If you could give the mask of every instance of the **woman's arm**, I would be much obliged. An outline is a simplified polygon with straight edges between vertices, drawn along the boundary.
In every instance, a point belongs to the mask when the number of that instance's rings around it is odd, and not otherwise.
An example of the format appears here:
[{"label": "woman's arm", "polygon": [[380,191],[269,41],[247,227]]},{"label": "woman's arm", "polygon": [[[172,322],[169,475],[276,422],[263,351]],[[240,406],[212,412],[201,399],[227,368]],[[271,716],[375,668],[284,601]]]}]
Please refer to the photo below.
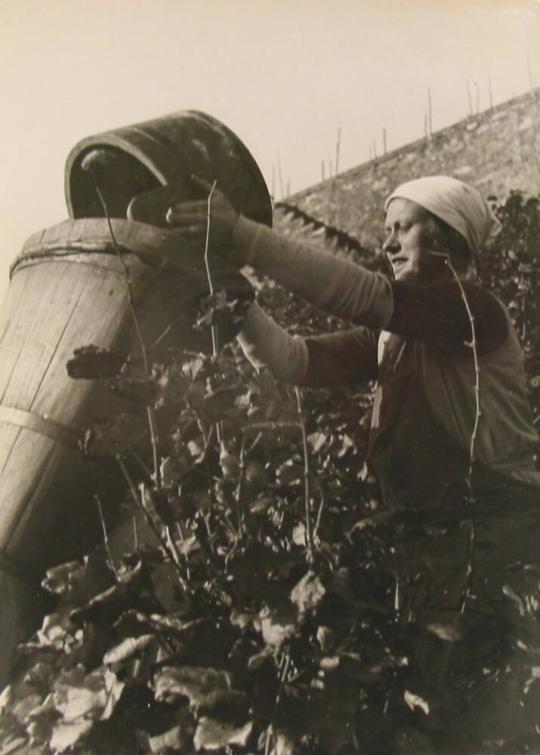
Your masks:
[{"label": "woman's arm", "polygon": [[265,226],[252,221],[238,214],[220,189],[214,189],[208,202],[199,200],[174,203],[167,212],[167,221],[179,235],[193,243],[205,243],[208,228],[210,249],[216,251],[238,267],[249,265],[273,279],[308,302],[349,322],[377,329],[384,328],[392,314],[392,291],[388,280],[382,274],[369,271],[358,265],[329,253],[321,252],[306,245],[281,236]]},{"label": "woman's arm", "polygon": [[261,310],[256,304],[252,304],[249,310],[238,338],[244,352],[256,369],[264,367],[270,370],[276,379],[286,383],[314,387],[326,387],[351,383],[374,378],[377,370],[377,334],[365,328],[360,328],[312,337],[291,336]]},{"label": "woman's arm", "polygon": [[[451,281],[424,286],[399,282],[390,283],[383,275],[369,271],[356,264],[283,237],[263,226],[238,215],[223,194],[217,190],[212,206],[212,228],[210,236],[217,248],[228,249],[227,256],[238,266],[249,264],[314,305],[351,322],[377,330],[385,330],[427,341],[440,350],[461,350],[471,339],[471,324],[459,286]],[[464,290],[474,318],[479,353],[494,349],[506,339],[508,328],[506,316],[500,304],[493,296],[476,286],[464,283]],[[177,203],[169,210],[168,221],[189,239],[203,239],[206,232],[206,202]]]},{"label": "woman's arm", "polygon": [[235,238],[237,262],[249,265],[271,278],[313,305],[347,321],[379,330],[384,329],[392,313],[392,291],[388,279],[380,273],[369,271],[359,265],[330,253],[315,250],[307,245],[284,237],[263,226],[240,216],[235,227]]}]

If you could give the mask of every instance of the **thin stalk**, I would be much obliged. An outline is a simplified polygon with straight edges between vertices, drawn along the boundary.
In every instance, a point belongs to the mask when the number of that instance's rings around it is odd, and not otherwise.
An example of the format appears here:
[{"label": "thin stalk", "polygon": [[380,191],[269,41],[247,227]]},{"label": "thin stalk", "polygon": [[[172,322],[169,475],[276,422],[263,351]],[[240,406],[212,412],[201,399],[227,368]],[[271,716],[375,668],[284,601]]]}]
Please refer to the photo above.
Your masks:
[{"label": "thin stalk", "polygon": [[244,521],[243,498],[243,492],[245,477],[245,436],[243,436],[242,441],[239,458],[239,479],[235,494],[236,510],[238,526],[238,538],[241,539],[244,534]]},{"label": "thin stalk", "polygon": [[154,479],[158,489],[161,485],[161,479],[159,463],[159,441],[157,429],[157,425],[155,413],[151,406],[146,406],[148,424],[150,432],[154,474]]},{"label": "thin stalk", "polygon": [[475,457],[475,448],[481,412],[480,395],[480,368],[475,321],[465,290],[457,272],[454,267],[448,254],[433,252],[436,256],[443,256],[447,265],[451,272],[457,284],[469,319],[471,330],[471,341],[465,344],[471,348],[473,356],[475,375],[474,389],[475,403],[475,416],[470,438],[469,451],[469,458],[468,481],[470,487]]},{"label": "thin stalk", "polygon": [[310,508],[311,492],[310,480],[311,476],[309,460],[309,456],[306,427],[303,411],[301,391],[298,387],[295,387],[295,392],[302,442],[304,465],[304,493],[305,515],[306,541],[308,561],[311,565],[314,560],[313,533]]},{"label": "thin stalk", "polygon": [[267,421],[263,422],[255,422],[246,424],[240,431],[245,435],[249,433],[257,433],[259,437],[263,431],[276,432],[287,430],[293,430],[297,431],[300,427],[299,422],[288,422],[284,421],[282,422]]},{"label": "thin stalk", "polygon": [[170,551],[173,556],[174,560],[176,564],[180,569],[181,565],[181,558],[176,544],[172,535],[170,527],[166,526],[165,528],[166,538]]},{"label": "thin stalk", "polygon": [[255,438],[250,445],[246,450],[245,454],[246,456],[250,454],[256,447],[262,438],[263,437],[263,433],[262,432],[258,432]]},{"label": "thin stalk", "polygon": [[137,552],[139,549],[139,540],[138,527],[136,515],[135,513],[132,520],[133,524],[133,530],[134,548],[134,552]]},{"label": "thin stalk", "polygon": [[324,493],[321,489],[321,498],[320,503],[317,514],[313,534],[313,539],[315,542],[319,530],[322,518],[323,511],[325,506],[326,500]]},{"label": "thin stalk", "polygon": [[465,578],[465,582],[461,598],[460,608],[460,612],[462,615],[465,611],[467,600],[471,592],[473,576],[474,576],[474,560],[476,537],[476,532],[473,518],[469,522],[470,530],[469,534],[468,553],[467,566]]},{"label": "thin stalk", "polygon": [[279,678],[279,685],[274,705],[271,722],[266,732],[265,751],[265,755],[269,755],[271,743],[275,736],[275,727],[278,709],[285,681],[287,677],[291,661],[291,655],[284,653],[281,657],[278,670]]},{"label": "thin stalk", "polygon": [[[469,320],[471,328],[471,341],[466,344],[472,349],[475,373],[474,393],[475,397],[475,418],[470,439],[469,468],[467,482],[470,498],[473,499],[474,495],[472,484],[472,475],[475,458],[475,446],[481,413],[480,396],[480,367],[478,353],[478,347],[474,317],[465,291],[457,272],[453,266],[449,255],[444,255],[446,263],[452,274],[458,286]],[[474,560],[476,540],[476,534],[474,520],[469,520],[470,530],[467,565],[460,605],[460,613],[464,613],[471,589],[474,573]],[[448,665],[450,654],[451,645],[446,654],[442,668],[445,674]]]},{"label": "thin stalk", "polygon": [[[121,250],[118,245],[105,199],[93,171],[90,172],[97,196],[102,206],[115,252],[123,268],[126,282],[128,300],[128,304],[142,356],[144,373],[145,377],[149,378],[149,363],[147,350],[137,314],[135,310],[131,277],[129,268],[125,261]],[[155,413],[151,407],[147,407],[147,414],[153,458],[155,480],[157,485],[160,486],[159,456],[158,447],[158,438],[156,428]]]},{"label": "thin stalk", "polygon": [[[214,180],[207,199],[207,219],[205,243],[204,256],[204,260],[207,278],[210,294],[213,295],[215,291],[209,261],[209,247],[211,223],[211,203],[217,184],[217,180]],[[216,357],[219,351],[218,335],[216,326],[212,325],[211,329],[212,337],[213,356]]]},{"label": "thin stalk", "polygon": [[130,453],[133,459],[137,462],[150,482],[153,479],[152,472],[148,466],[139,454],[131,448]]},{"label": "thin stalk", "polygon": [[[185,543],[185,539],[181,523],[177,521],[176,524],[176,529],[181,543],[183,544]],[[186,553],[184,556],[185,562],[186,576],[188,580],[191,580],[191,575],[189,565],[189,560]]]},{"label": "thin stalk", "polygon": [[[207,217],[206,232],[204,254],[204,260],[209,290],[212,296],[215,290],[209,260],[210,235],[211,225],[211,206],[212,200],[217,184],[217,179],[212,183],[207,200]],[[217,358],[219,351],[219,336],[216,324],[211,326],[212,350],[213,357]],[[221,423],[219,421],[216,425],[217,439],[221,444],[223,433]]]},{"label": "thin stalk", "polygon": [[100,496],[96,494],[94,496],[95,503],[96,502],[99,514],[103,533],[104,545],[107,556],[107,561],[109,566],[118,579],[118,573],[114,561],[110,547],[105,519],[103,512]]},{"label": "thin stalk", "polygon": [[120,454],[116,454],[116,459],[125,478],[132,497],[136,505],[143,515],[149,527],[154,534],[160,544],[165,556],[166,556],[173,566],[180,586],[186,597],[190,594],[189,588],[179,570],[178,565],[168,546],[167,542],[162,536],[158,529],[155,525],[142,499],[144,495],[144,484],[141,484],[141,497],[138,492],[125,463]]},{"label": "thin stalk", "polygon": [[147,351],[139,321],[135,310],[133,296],[131,275],[122,253],[117,242],[105,199],[97,182],[92,171],[91,174],[96,192],[102,206],[109,230],[114,249],[124,270],[125,278],[127,286],[128,300],[130,311],[139,343],[144,369],[145,376],[148,376],[148,358]]}]

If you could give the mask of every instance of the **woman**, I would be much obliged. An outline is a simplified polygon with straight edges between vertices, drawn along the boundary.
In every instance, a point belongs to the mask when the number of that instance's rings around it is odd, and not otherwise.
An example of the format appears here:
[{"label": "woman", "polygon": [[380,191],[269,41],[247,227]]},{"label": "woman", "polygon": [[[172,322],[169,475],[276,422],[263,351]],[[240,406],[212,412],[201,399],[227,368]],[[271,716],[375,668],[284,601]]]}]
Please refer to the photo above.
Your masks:
[{"label": "woman", "polygon": [[[352,329],[309,338],[291,337],[255,305],[251,306],[239,339],[245,353],[256,367],[266,366],[284,382],[315,387],[378,379],[370,431],[370,460],[380,481],[387,507],[415,516],[415,535],[397,546],[401,585],[399,618],[432,630],[437,639],[431,650],[424,646],[415,661],[423,667],[426,683],[440,701],[445,732],[456,714],[461,720],[452,752],[478,752],[479,742],[535,731],[537,709],[529,704],[531,660],[516,660],[516,648],[539,648],[537,580],[530,577],[538,570],[537,535],[540,519],[540,474],[533,463],[537,439],[528,405],[520,345],[506,308],[494,295],[471,281],[475,255],[499,230],[499,224],[487,203],[474,188],[448,176],[429,176],[400,185],[386,201],[386,237],[383,247],[394,271],[394,280],[332,255],[317,252],[238,215],[219,190],[212,197],[211,242],[217,249],[230,249],[229,258],[240,267],[248,264],[315,305],[355,325]],[[205,239],[208,203],[192,202],[172,206],[168,221],[189,239]],[[441,651],[440,643],[448,643],[443,675],[434,660]]]},{"label": "woman", "polygon": [[[239,266],[249,264],[314,305],[360,327],[312,338],[291,337],[253,304],[239,339],[246,354],[257,367],[265,366],[284,382],[316,387],[350,383],[377,377],[379,385],[373,410],[370,454],[389,505],[432,506],[454,482],[470,480],[477,491],[495,479],[540,488],[540,478],[533,461],[537,440],[527,400],[521,348],[505,307],[495,296],[467,280],[474,266],[474,255],[500,228],[488,204],[475,189],[451,177],[430,176],[402,184],[386,201],[386,239],[383,246],[394,271],[394,281],[330,254],[318,253],[304,245],[285,239],[263,226],[239,216],[219,190],[212,199],[211,237],[214,248],[234,248],[229,257]],[[207,205],[205,201],[176,204],[169,212],[169,222],[191,239],[205,236]]]}]

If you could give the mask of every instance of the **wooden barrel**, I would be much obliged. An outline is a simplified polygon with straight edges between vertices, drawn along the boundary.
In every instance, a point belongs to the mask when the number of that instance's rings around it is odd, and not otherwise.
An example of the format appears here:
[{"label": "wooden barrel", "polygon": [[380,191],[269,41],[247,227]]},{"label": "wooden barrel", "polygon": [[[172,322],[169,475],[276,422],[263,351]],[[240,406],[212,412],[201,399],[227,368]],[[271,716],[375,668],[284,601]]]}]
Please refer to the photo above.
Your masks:
[{"label": "wooden barrel", "polygon": [[[130,221],[112,220],[111,225],[121,257],[117,253],[106,219],[69,220],[31,236],[12,267],[9,289],[0,314],[0,575],[0,641],[4,650],[0,662],[0,678],[14,647],[27,630],[35,608],[35,592],[20,588],[19,580],[37,585],[46,567],[81,555],[87,546],[101,536],[95,493],[105,502],[117,503],[124,485],[114,461],[84,459],[77,444],[83,432],[94,420],[109,417],[120,411],[133,411],[132,401],[112,395],[102,380],[70,379],[65,366],[77,348],[92,345],[131,354],[141,363],[141,350],[129,302],[126,268],[129,272],[132,303],[150,361],[162,361],[167,352],[190,348],[205,348],[210,337],[192,334],[195,299],[208,291],[201,250],[187,247],[174,232]],[[214,269],[217,285],[249,294],[249,284],[237,273],[223,267]],[[145,437],[144,409],[141,415],[141,436]]]},{"label": "wooden barrel", "polygon": [[110,185],[110,190],[104,192],[110,205],[109,210],[112,217],[126,217],[125,209],[131,197],[154,186],[169,184],[188,184],[190,175],[194,174],[211,183],[215,180],[237,209],[249,218],[268,225],[272,225],[272,207],[267,187],[256,162],[240,139],[222,123],[207,114],[195,111],[181,111],[149,121],[117,129],[84,139],[73,148],[66,162],[65,179],[66,202],[70,216],[75,218],[104,215],[91,178],[83,166],[84,158],[95,149],[104,149],[117,159],[111,161],[109,170],[105,169],[104,181]]}]

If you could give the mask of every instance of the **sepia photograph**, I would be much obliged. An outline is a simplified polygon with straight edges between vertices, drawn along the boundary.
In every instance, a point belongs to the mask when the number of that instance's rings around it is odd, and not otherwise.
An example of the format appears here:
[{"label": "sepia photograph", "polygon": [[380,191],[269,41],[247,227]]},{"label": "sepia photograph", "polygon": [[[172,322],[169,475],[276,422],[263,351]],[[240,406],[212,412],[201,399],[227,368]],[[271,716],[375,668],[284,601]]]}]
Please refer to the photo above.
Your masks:
[{"label": "sepia photograph", "polygon": [[540,0],[160,0],[0,0],[1,182],[0,265],[0,755],[540,755]]}]

